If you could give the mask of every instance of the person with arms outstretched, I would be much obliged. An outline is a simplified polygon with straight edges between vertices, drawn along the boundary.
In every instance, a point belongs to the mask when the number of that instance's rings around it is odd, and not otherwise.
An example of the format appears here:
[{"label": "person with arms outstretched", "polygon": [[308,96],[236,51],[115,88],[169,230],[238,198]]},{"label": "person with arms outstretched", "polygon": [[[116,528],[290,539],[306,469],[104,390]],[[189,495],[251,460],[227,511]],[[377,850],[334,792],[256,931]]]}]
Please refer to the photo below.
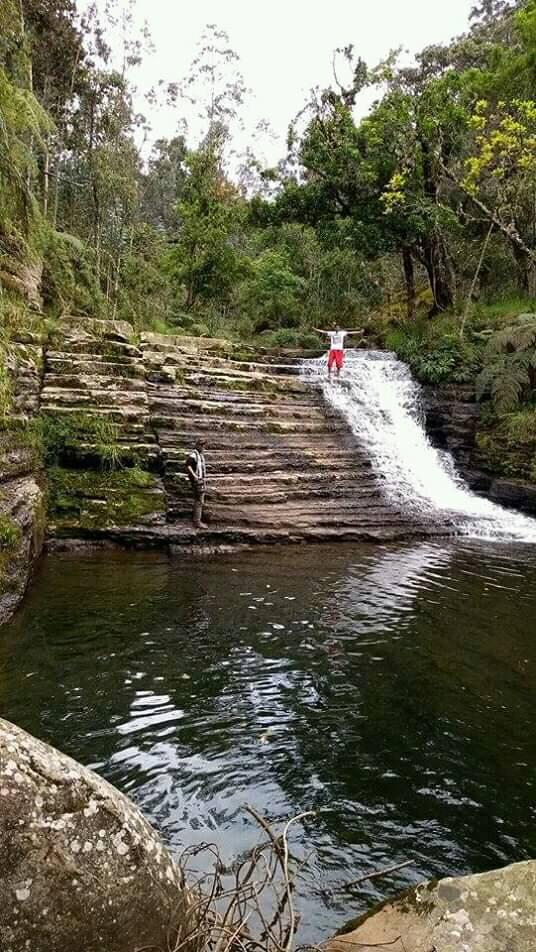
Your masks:
[{"label": "person with arms outstretched", "polygon": [[344,364],[344,342],[346,336],[358,334],[363,335],[363,329],[352,331],[340,329],[339,325],[335,325],[333,330],[329,331],[316,328],[313,328],[317,333],[327,335],[330,339],[330,343],[327,362],[328,374],[328,378],[331,379],[331,372],[335,364],[337,379]]}]

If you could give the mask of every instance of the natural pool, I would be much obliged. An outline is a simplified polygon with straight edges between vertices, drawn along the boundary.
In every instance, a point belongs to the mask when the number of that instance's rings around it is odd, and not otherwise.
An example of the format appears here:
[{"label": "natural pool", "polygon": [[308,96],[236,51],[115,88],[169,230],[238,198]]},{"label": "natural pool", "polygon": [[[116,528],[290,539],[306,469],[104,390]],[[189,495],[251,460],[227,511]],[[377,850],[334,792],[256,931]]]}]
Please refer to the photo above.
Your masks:
[{"label": "natural pool", "polygon": [[[536,855],[536,549],[527,545],[426,541],[403,545],[264,549],[206,561],[177,561],[145,553],[52,556],[45,560],[24,607],[0,637],[0,691],[2,715],[100,772],[137,802],[172,847],[211,840],[229,860],[258,839],[258,831],[242,810],[247,801],[276,824],[307,808],[318,812],[295,831],[295,852],[314,850],[299,886],[302,942],[322,939],[368,903],[421,878],[468,871],[480,871]],[[412,858],[413,866],[349,893],[340,888],[366,871]]]}]

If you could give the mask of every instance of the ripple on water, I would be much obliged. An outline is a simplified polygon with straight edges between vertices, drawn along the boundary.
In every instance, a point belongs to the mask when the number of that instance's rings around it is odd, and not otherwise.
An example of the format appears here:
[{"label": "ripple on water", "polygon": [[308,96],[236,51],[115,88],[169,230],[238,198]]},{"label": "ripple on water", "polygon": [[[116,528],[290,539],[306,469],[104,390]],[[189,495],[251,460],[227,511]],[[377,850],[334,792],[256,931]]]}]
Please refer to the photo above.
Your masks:
[{"label": "ripple on water", "polygon": [[[481,869],[532,855],[536,852],[535,761],[534,753],[536,666],[536,557],[526,548],[464,542],[426,542],[396,546],[321,548],[292,550],[247,553],[205,564],[170,562],[149,555],[105,556],[84,561],[49,558],[23,610],[4,632],[0,680],[3,714],[97,769],[135,799],[174,849],[211,839],[229,860],[258,841],[258,832],[243,812],[246,801],[276,824],[304,810],[315,810],[315,816],[295,828],[294,851],[314,851],[300,886],[301,941],[316,941],[374,900],[420,878]],[[413,865],[377,883],[364,883],[348,896],[341,885],[367,871],[411,858]]]}]

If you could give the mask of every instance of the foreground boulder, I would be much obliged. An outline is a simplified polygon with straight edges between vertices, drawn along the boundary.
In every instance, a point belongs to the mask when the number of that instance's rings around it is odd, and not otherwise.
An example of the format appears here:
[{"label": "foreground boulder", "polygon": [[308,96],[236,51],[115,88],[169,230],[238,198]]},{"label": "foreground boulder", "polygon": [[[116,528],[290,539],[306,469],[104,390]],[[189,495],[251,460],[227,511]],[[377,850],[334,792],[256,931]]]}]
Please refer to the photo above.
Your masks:
[{"label": "foreground boulder", "polygon": [[335,938],[328,943],[329,952],[348,952],[357,948],[362,952],[369,952],[385,947],[394,952],[496,952],[533,952],[536,948],[536,860],[516,864],[492,872],[423,883],[391,902],[386,903],[354,924],[353,930]]},{"label": "foreground boulder", "polygon": [[166,950],[175,926],[186,921],[187,898],[181,874],[157,835],[127,798],[97,775],[8,722],[0,718],[0,949],[4,952],[128,952],[147,947]]}]

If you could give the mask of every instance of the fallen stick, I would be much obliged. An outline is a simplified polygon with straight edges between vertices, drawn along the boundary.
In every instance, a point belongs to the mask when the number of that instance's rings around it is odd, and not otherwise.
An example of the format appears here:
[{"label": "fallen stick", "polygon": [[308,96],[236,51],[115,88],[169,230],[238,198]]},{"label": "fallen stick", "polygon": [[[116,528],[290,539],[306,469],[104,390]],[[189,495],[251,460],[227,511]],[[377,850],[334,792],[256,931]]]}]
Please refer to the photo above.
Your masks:
[{"label": "fallen stick", "polygon": [[377,871],[373,871],[367,874],[365,874],[354,880],[340,887],[337,891],[344,891],[357,885],[364,881],[379,878],[390,873],[401,869],[413,864],[414,860],[407,860],[403,862]]}]

